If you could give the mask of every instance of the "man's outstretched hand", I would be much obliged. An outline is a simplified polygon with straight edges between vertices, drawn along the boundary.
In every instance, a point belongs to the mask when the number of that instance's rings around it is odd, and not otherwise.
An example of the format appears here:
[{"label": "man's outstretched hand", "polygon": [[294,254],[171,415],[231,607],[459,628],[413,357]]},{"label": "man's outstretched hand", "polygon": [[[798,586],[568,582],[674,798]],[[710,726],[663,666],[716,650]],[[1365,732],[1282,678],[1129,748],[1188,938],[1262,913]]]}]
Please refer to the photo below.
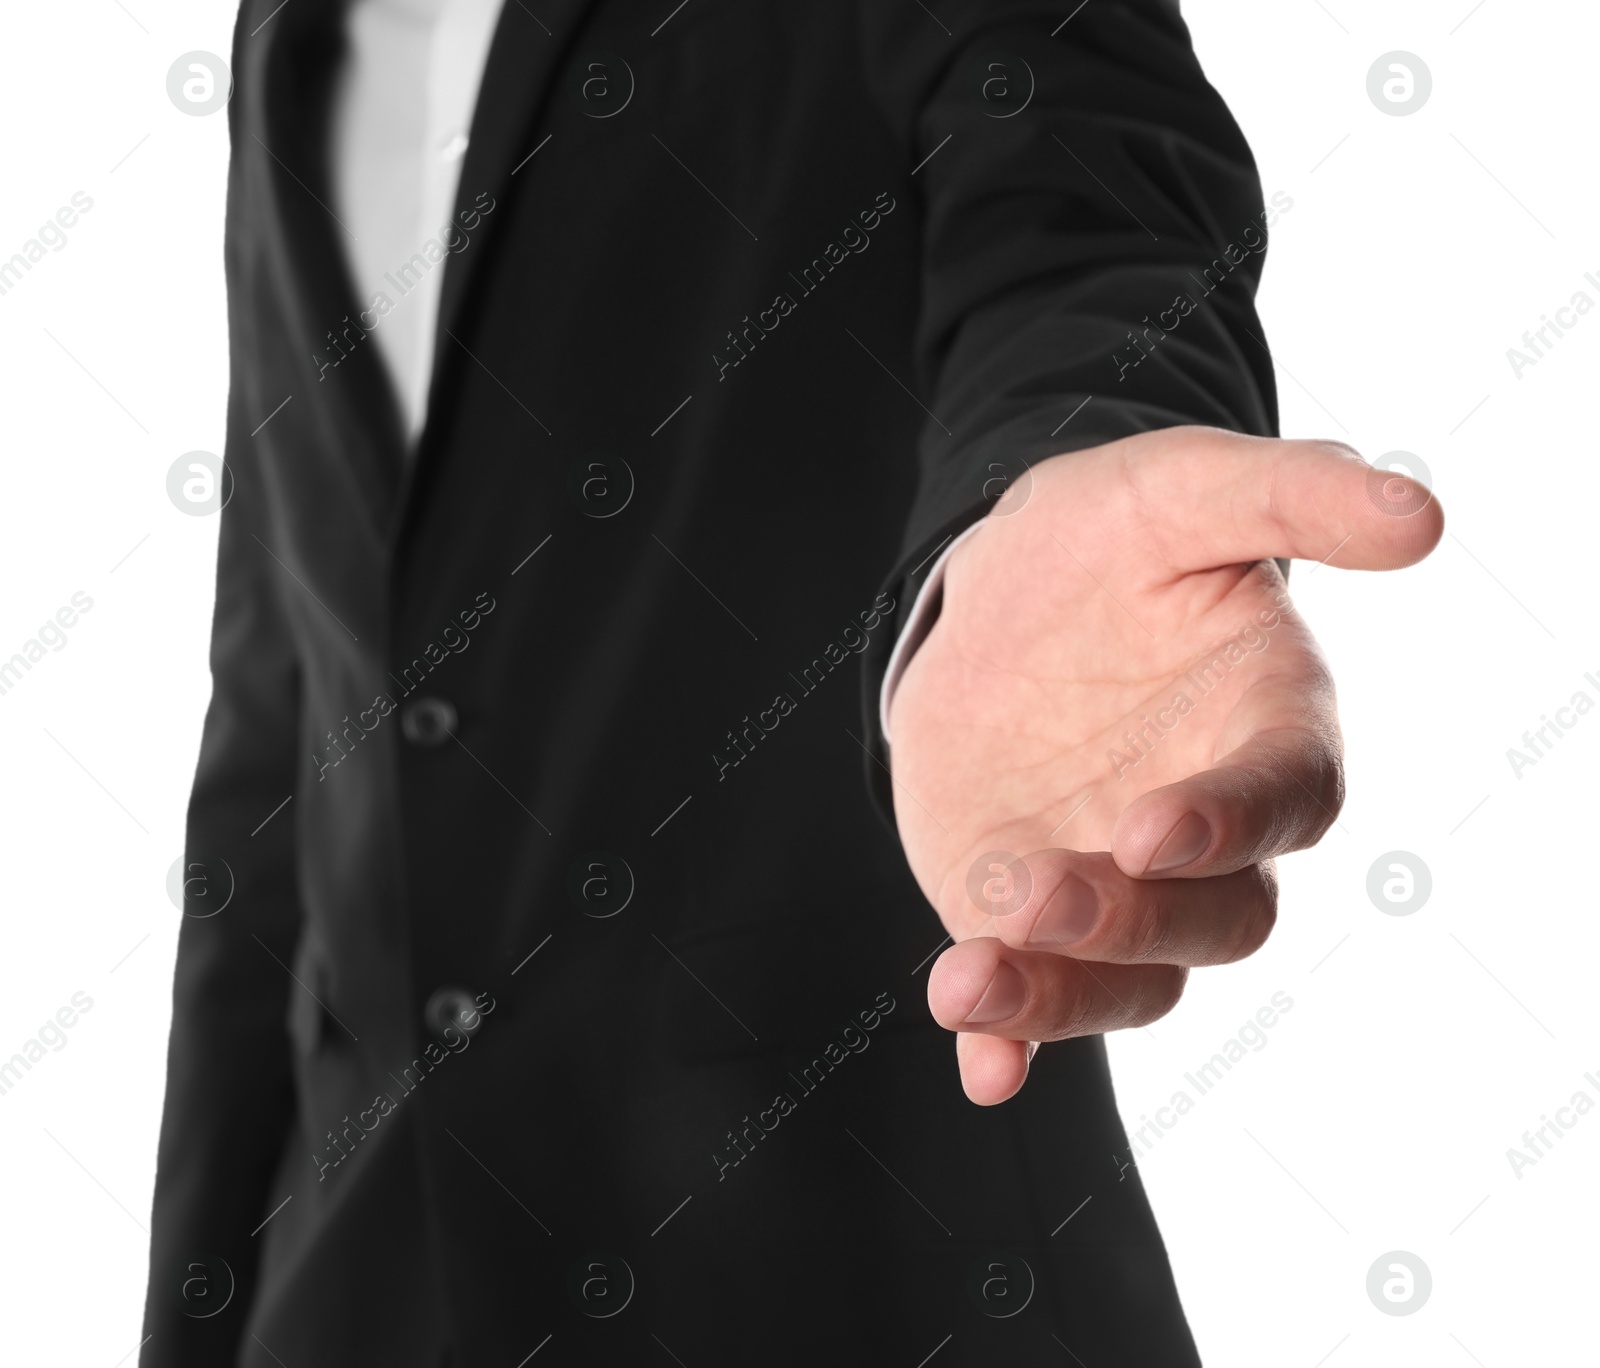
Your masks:
[{"label": "man's outstretched hand", "polygon": [[1300,558],[1344,568],[1395,569],[1423,559],[1443,534],[1440,507],[1418,482],[1370,467],[1341,444],[1252,438],[1192,426],[1142,435],[1041,462],[949,557],[941,614],[896,688],[889,716],[897,825],[913,872],[955,942],[932,966],[928,993],[934,1017],[957,1035],[962,1084],[974,1103],[998,1104],[1023,1086],[1033,1044],[1149,1023],[1176,1005],[1190,967],[1231,962],[1256,951],[1276,917],[1275,855],[1314,845],[1334,821],[1343,800],[1342,746],[1329,670],[1271,558]]}]

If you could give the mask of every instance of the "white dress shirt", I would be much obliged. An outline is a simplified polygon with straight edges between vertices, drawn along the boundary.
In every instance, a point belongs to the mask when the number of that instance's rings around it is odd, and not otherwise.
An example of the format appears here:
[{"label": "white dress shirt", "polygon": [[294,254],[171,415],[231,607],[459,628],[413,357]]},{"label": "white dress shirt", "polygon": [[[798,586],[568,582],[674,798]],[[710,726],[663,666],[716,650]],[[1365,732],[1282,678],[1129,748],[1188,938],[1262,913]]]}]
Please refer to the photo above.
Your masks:
[{"label": "white dress shirt", "polygon": [[449,227],[478,91],[502,0],[351,0],[346,17],[347,57],[334,89],[330,129],[333,209],[348,231],[344,240],[358,299],[364,308],[381,292],[394,304],[370,332],[393,380],[410,449],[425,422],[441,287],[451,244],[460,239]]}]

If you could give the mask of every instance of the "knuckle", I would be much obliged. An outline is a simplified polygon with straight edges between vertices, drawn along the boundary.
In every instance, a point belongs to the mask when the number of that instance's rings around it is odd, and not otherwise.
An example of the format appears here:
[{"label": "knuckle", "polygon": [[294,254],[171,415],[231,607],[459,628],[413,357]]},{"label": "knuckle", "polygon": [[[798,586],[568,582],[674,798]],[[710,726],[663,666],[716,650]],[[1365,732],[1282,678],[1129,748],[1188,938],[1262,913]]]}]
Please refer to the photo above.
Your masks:
[{"label": "knuckle", "polygon": [[1097,997],[1094,984],[1082,971],[1063,978],[1059,984],[1050,1004],[1049,1019],[1045,1038],[1053,1040],[1067,1039],[1097,1033],[1101,1028],[1095,1021]]},{"label": "knuckle", "polygon": [[1143,1019],[1136,1024],[1146,1025],[1164,1017],[1178,1005],[1186,986],[1188,971],[1180,966],[1151,966]]},{"label": "knuckle", "polygon": [[1346,782],[1343,756],[1337,746],[1326,749],[1316,760],[1308,789],[1312,800],[1310,815],[1312,819],[1313,839],[1309,844],[1315,844],[1334,826],[1344,805],[1346,796]]},{"label": "knuckle", "polygon": [[1254,867],[1254,879],[1243,896],[1240,914],[1234,917],[1224,948],[1223,963],[1233,963],[1254,954],[1265,943],[1275,926],[1277,915],[1277,890],[1276,879],[1269,863]]},{"label": "knuckle", "polygon": [[1324,779],[1325,800],[1332,816],[1336,818],[1343,808],[1346,800],[1346,770],[1342,750],[1335,746],[1326,763]]},{"label": "knuckle", "polygon": [[[1284,751],[1275,766],[1277,782],[1271,789],[1278,797],[1273,804],[1284,832],[1296,840],[1296,849],[1316,843],[1335,824],[1346,799],[1346,775],[1342,741],[1336,723],[1328,722],[1307,730]],[[1316,693],[1331,693],[1331,682],[1312,686]]]},{"label": "knuckle", "polygon": [[1121,958],[1132,964],[1161,963],[1173,939],[1173,919],[1163,899],[1152,892],[1149,896],[1139,898],[1114,921],[1120,943]]},{"label": "knuckle", "polygon": [[1363,460],[1359,451],[1353,446],[1340,440],[1327,438],[1308,439],[1308,445],[1316,449],[1346,458],[1352,458],[1359,461]]}]

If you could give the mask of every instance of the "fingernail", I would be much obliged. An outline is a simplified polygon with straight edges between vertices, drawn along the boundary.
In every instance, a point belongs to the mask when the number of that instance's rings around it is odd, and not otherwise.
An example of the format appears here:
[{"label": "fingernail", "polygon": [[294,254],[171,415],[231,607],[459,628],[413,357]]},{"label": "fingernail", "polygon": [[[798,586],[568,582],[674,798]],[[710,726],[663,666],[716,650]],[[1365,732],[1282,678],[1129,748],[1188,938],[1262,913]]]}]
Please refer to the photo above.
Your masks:
[{"label": "fingernail", "polygon": [[979,1001],[967,1017],[965,1024],[977,1025],[990,1024],[1015,1016],[1022,1006],[1026,996],[1026,985],[1020,973],[1006,961],[1000,961],[988,987]]},{"label": "fingernail", "polygon": [[1071,944],[1082,940],[1091,932],[1098,918],[1098,896],[1085,881],[1074,875],[1067,875],[1051,900],[1048,911],[1036,923],[1028,939],[1029,943]]},{"label": "fingernail", "polygon": [[1177,822],[1156,852],[1145,872],[1149,874],[1167,873],[1187,866],[1204,853],[1210,843],[1211,835],[1208,823],[1197,813],[1191,812],[1186,814]]}]

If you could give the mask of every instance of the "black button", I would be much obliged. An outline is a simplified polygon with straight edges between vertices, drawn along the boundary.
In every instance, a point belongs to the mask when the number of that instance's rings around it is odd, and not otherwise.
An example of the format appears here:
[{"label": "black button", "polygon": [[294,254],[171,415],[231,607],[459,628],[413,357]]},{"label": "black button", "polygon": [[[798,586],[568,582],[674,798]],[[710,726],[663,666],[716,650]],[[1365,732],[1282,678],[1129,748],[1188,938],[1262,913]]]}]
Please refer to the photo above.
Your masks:
[{"label": "black button", "polygon": [[428,1029],[436,1035],[443,1035],[446,1029],[452,1027],[466,1035],[473,1035],[482,1026],[482,1016],[473,997],[465,989],[454,986],[444,986],[435,991],[424,1008],[424,1020]]},{"label": "black button", "polygon": [[402,732],[406,739],[414,744],[426,746],[436,746],[442,744],[457,730],[458,720],[456,709],[448,700],[436,697],[424,697],[410,701],[403,707],[401,717]]}]

